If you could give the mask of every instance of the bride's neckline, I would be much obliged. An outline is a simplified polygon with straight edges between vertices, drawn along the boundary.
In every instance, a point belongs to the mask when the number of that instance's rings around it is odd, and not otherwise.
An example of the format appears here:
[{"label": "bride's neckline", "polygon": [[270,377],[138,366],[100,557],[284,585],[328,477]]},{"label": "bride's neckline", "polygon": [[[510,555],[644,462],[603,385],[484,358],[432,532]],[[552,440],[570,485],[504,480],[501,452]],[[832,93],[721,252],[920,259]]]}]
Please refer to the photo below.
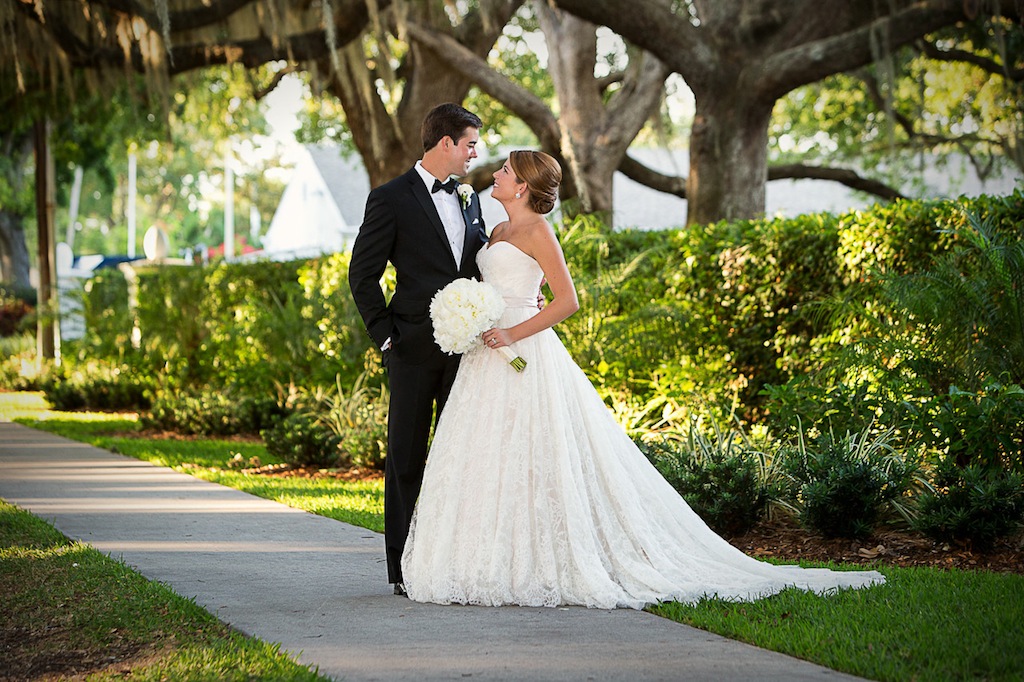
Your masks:
[{"label": "bride's neckline", "polygon": [[489,250],[493,246],[503,243],[508,244],[525,255],[529,255],[521,248],[512,242],[508,240],[499,240],[492,242],[488,242],[485,249]]}]

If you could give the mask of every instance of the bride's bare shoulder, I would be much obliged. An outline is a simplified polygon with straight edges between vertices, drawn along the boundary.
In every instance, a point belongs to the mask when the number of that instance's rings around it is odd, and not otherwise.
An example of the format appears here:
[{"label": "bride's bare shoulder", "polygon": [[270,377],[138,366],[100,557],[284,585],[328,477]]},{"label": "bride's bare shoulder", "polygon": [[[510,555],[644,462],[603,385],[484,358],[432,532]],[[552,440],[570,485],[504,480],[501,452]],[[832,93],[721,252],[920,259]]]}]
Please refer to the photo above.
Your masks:
[{"label": "bride's bare shoulder", "polygon": [[494,226],[490,232],[490,238],[493,239],[495,234],[499,234],[503,232],[507,229],[510,221],[506,220],[501,222]]}]

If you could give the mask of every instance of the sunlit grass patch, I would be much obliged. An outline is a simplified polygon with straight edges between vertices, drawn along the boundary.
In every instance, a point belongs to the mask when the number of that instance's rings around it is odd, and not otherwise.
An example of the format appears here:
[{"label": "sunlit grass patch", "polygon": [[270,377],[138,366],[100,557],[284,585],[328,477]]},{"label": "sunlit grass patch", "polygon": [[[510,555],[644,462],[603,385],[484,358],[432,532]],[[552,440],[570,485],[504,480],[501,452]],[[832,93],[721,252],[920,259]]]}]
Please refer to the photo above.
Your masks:
[{"label": "sunlit grass patch", "polygon": [[85,424],[98,423],[107,425],[122,424],[137,424],[129,428],[137,428],[138,416],[132,413],[88,412],[64,412],[51,409],[42,392],[20,391],[22,392],[0,392],[0,421],[16,421],[20,422],[31,421],[33,425],[40,424],[46,421],[55,420],[63,421],[69,424]]},{"label": "sunlit grass patch", "polygon": [[650,608],[654,613],[729,637],[874,680],[1020,680],[1024,662],[1024,576],[926,568],[883,567],[888,583],[866,589],[846,590],[824,597],[793,589],[754,603],[731,603],[711,599],[694,605],[666,604]]},{"label": "sunlit grass patch", "polygon": [[179,596],[163,585],[151,582],[129,568],[82,543],[70,541],[49,524],[7,503],[0,502],[0,614],[0,636],[4,640],[3,674],[15,679],[34,679],[43,675],[90,675],[89,679],[196,680],[321,680],[326,679],[278,651],[280,647],[245,636],[223,624],[192,601]]}]

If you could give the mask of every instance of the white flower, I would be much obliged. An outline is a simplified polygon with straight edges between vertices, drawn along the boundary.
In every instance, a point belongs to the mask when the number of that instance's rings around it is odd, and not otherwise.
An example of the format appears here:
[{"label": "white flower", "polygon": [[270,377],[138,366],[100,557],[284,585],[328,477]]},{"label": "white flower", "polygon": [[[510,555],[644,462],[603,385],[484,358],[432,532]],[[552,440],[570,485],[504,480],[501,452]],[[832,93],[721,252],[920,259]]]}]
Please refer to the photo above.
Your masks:
[{"label": "white flower", "polygon": [[[482,344],[481,334],[495,324],[503,314],[506,304],[499,292],[490,284],[467,278],[462,278],[453,281],[435,294],[430,303],[430,315],[434,330],[434,338],[441,350],[450,355],[465,353]],[[521,371],[527,363],[521,358],[517,357],[511,349],[503,346],[499,349],[517,371]]]},{"label": "white flower", "polygon": [[464,209],[469,206],[474,190],[472,186],[463,182],[457,186],[456,190],[459,196]]}]

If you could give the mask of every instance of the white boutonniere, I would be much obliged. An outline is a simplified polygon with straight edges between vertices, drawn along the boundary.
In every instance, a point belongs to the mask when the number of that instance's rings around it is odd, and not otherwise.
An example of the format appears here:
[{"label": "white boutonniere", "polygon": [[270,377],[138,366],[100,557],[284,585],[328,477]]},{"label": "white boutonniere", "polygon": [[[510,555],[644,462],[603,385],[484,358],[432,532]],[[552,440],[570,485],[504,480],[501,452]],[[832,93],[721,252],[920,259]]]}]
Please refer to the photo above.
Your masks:
[{"label": "white boutonniere", "polygon": [[468,208],[474,190],[472,186],[463,182],[457,186],[456,190],[460,198],[463,209]]}]

